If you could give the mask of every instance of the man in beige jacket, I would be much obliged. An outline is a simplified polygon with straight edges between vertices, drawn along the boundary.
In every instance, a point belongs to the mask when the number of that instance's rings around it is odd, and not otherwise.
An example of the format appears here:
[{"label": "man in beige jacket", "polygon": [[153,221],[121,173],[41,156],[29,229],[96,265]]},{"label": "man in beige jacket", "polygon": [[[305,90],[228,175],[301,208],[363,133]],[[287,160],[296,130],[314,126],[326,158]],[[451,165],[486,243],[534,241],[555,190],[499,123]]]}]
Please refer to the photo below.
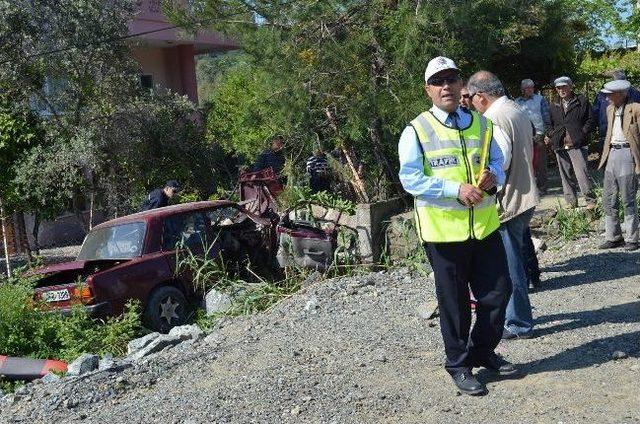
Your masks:
[{"label": "man in beige jacket", "polygon": [[533,169],[533,140],[534,128],[527,114],[514,102],[506,97],[503,85],[495,75],[487,71],[480,71],[469,79],[467,86],[474,108],[495,123],[494,137],[503,151],[506,176],[505,183],[497,196],[501,225],[499,230],[504,243],[513,290],[506,312],[503,339],[528,338],[532,337],[533,320],[528,291],[528,280],[526,270],[524,243],[524,236],[539,200]]},{"label": "man in beige jacket", "polygon": [[[603,205],[605,216],[605,242],[598,247],[602,249],[609,249],[618,247],[624,244],[626,250],[633,251],[639,249],[639,222],[636,198],[638,186],[638,174],[640,174],[640,104],[628,102],[628,92],[631,86],[627,80],[616,80],[606,83],[602,92],[606,94],[610,102],[606,112],[608,124],[604,146],[599,168],[605,167],[603,190]],[[619,194],[621,198],[624,211],[624,224],[626,232],[626,244],[623,238],[618,215],[618,211],[620,203]]]}]

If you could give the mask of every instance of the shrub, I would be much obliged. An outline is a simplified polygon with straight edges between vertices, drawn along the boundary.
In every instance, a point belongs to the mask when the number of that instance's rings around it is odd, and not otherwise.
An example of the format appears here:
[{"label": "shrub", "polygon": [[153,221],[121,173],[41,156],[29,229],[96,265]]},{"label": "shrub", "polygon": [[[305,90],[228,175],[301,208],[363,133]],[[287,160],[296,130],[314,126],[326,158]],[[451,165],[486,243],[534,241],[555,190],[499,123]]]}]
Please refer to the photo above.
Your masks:
[{"label": "shrub", "polygon": [[324,207],[338,210],[348,214],[354,214],[356,210],[356,204],[353,202],[338,195],[324,191],[312,193],[310,188],[301,186],[288,185],[283,192],[279,195],[277,200],[281,208],[285,209],[293,207],[302,207],[306,205],[313,204],[319,205]]},{"label": "shrub", "polygon": [[15,282],[0,282],[0,352],[5,355],[46,359],[50,358],[71,361],[84,352],[90,352],[100,354],[110,353],[116,355],[123,355],[126,351],[126,344],[140,332],[139,305],[135,303],[128,303],[124,316],[101,321],[91,319],[82,308],[74,309],[71,315],[66,317],[54,312],[45,311],[32,302],[32,285],[23,279]]}]

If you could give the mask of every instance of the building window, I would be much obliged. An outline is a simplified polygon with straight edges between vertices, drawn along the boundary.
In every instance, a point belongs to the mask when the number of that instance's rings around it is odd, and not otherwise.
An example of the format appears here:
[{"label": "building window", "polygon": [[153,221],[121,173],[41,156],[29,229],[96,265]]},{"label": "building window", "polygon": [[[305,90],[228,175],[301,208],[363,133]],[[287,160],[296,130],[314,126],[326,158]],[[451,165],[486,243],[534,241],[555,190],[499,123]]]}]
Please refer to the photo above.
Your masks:
[{"label": "building window", "polygon": [[142,74],[144,75],[140,75],[140,82],[143,89],[153,89],[154,85],[153,80],[153,76],[148,74]]}]

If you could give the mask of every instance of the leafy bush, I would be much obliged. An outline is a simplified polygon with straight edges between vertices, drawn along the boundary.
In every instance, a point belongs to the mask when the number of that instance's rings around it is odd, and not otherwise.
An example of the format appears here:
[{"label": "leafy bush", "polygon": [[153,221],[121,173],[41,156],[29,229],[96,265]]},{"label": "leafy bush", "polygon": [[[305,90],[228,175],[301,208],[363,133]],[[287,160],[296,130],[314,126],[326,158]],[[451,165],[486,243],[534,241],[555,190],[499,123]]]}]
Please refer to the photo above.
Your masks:
[{"label": "leafy bush", "polygon": [[331,193],[324,191],[312,193],[310,188],[290,185],[278,196],[278,201],[282,208],[286,208],[303,206],[309,204],[314,204],[341,211],[350,214],[354,214],[356,209],[356,203]]},{"label": "leafy bush", "polygon": [[114,355],[125,355],[127,343],[140,332],[139,305],[132,302],[127,305],[126,313],[121,318],[113,318],[103,322],[91,319],[82,308],[74,309],[71,315],[67,317],[41,309],[32,300],[32,286],[26,281],[20,280],[16,282],[0,282],[0,351],[3,355],[31,357],[45,359],[50,358],[71,361],[86,351],[98,354],[110,353]]},{"label": "leafy bush", "polygon": [[558,208],[555,218],[552,222],[553,225],[557,226],[557,235],[566,241],[574,240],[588,234],[591,230],[591,223],[594,216],[586,210],[582,209],[568,209]]}]

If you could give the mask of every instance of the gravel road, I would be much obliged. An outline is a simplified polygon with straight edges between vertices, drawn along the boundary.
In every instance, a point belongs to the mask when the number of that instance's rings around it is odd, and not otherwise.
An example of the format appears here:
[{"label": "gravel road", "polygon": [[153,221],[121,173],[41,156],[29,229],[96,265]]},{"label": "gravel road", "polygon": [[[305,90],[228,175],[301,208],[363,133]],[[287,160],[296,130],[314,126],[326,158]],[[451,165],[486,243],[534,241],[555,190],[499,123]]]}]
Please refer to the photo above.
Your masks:
[{"label": "gravel road", "polygon": [[186,342],[121,371],[97,373],[89,376],[27,386],[13,403],[0,404],[0,422],[57,423],[75,422],[98,423],[397,423],[640,423],[640,254],[620,251],[599,252],[594,248],[599,239],[582,239],[569,247],[550,249],[542,255],[544,289],[531,295],[537,325],[535,338],[501,343],[498,351],[521,367],[524,377],[500,380],[481,370],[478,377],[488,383],[489,395],[482,397],[459,396],[442,366],[443,350],[437,321],[423,319],[416,310],[420,305],[434,300],[434,282],[399,270],[324,281],[311,286],[260,315],[230,320],[199,343]]}]

